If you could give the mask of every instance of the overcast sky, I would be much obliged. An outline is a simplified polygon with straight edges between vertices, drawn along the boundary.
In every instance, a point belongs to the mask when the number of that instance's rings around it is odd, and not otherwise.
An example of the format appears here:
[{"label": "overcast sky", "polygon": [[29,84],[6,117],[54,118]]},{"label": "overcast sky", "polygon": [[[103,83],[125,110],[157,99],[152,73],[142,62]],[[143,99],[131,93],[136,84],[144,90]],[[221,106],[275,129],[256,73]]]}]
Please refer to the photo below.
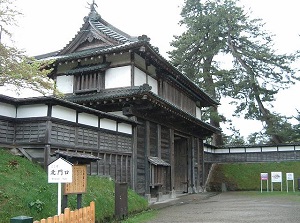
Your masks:
[{"label": "overcast sky", "polygon": [[[19,27],[15,29],[13,38],[18,48],[26,50],[27,54],[31,56],[42,54],[62,49],[75,35],[83,23],[83,18],[89,13],[88,3],[92,0],[16,0],[18,9],[25,15],[19,19]],[[138,36],[144,34],[151,38],[151,44],[159,48],[160,52],[163,56],[167,57],[166,51],[170,50],[169,42],[173,40],[173,35],[180,34],[183,30],[178,24],[180,17],[180,13],[184,0],[95,0],[98,6],[97,10],[102,17],[108,22],[132,36]],[[281,53],[288,53],[300,49],[300,27],[298,23],[300,20],[300,13],[298,13],[300,6],[300,0],[241,0],[241,4],[251,8],[253,12],[251,15],[257,18],[262,18],[266,24],[265,28],[272,33],[276,35],[275,42],[275,47]],[[277,111],[287,115],[296,114],[296,108],[300,111],[300,84],[279,95],[275,105]]]}]

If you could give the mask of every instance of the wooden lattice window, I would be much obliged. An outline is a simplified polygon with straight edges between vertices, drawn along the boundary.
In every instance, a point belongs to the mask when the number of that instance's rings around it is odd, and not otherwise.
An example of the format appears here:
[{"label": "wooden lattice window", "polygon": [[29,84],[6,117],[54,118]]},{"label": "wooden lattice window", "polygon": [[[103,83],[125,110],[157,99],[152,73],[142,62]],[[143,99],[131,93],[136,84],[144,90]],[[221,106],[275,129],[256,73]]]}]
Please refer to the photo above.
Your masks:
[{"label": "wooden lattice window", "polygon": [[150,186],[155,187],[153,186],[158,186],[163,184],[163,171],[165,167],[163,166],[158,166],[151,164],[150,165]]},{"label": "wooden lattice window", "polygon": [[97,73],[91,73],[76,75],[74,78],[74,92],[77,93],[88,92],[92,91],[99,92],[99,90],[104,88],[104,74],[95,72]]},{"label": "wooden lattice window", "polygon": [[169,164],[163,160],[157,157],[148,157],[148,161],[150,162],[150,185],[151,187],[160,186],[164,184],[164,178],[167,168],[171,165]]}]

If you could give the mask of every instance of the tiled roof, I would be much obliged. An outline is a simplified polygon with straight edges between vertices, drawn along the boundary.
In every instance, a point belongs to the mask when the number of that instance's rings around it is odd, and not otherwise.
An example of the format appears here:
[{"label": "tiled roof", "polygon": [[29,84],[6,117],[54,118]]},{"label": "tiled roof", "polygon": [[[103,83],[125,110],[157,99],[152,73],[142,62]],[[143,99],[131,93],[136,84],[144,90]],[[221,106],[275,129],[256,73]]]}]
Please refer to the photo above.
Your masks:
[{"label": "tiled roof", "polygon": [[139,86],[131,88],[127,88],[109,89],[102,90],[100,91],[101,92],[78,95],[66,95],[66,99],[76,103],[88,102],[92,102],[100,100],[112,99],[116,98],[132,96],[137,96],[147,92],[150,92],[151,88],[149,85],[141,85],[143,86]]},{"label": "tiled roof", "polygon": [[85,72],[89,72],[97,70],[99,71],[99,70],[107,68],[110,64],[111,63],[103,63],[103,64],[91,66],[83,67],[75,68],[66,72],[63,73],[66,75],[71,75]]},{"label": "tiled roof", "polygon": [[57,154],[62,157],[69,158],[74,158],[87,159],[93,161],[99,160],[102,159],[91,154],[78,152],[66,151],[62,151],[58,150],[53,153]]},{"label": "tiled roof", "polygon": [[118,41],[123,42],[127,42],[132,40],[128,38],[113,30],[109,27],[104,25],[104,24],[99,21],[92,21],[94,20],[90,21],[91,24],[100,31],[110,37],[113,38]]}]

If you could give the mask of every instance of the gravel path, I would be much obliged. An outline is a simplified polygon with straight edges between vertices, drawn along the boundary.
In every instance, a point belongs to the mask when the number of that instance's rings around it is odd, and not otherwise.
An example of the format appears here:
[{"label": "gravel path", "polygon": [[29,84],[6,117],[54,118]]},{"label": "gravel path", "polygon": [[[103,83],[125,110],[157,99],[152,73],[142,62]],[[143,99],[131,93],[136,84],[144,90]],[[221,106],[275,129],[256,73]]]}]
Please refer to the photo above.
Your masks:
[{"label": "gravel path", "polygon": [[300,199],[297,201],[292,201],[285,196],[281,197],[257,195],[253,196],[244,194],[240,192],[226,192],[209,197],[205,197],[203,194],[199,194],[184,196],[174,202],[168,207],[156,206],[159,210],[158,217],[147,223],[186,222],[184,223],[192,222],[215,223],[257,222],[270,223],[268,222],[277,223],[300,223]]}]

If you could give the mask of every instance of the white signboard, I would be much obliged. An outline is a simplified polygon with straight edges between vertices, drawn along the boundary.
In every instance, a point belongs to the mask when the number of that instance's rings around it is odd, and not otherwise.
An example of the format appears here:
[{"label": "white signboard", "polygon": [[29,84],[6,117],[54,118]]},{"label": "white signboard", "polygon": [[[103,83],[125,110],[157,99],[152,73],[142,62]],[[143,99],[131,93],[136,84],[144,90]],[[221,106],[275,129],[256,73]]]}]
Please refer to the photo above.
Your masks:
[{"label": "white signboard", "polygon": [[294,173],[286,173],[286,180],[294,180]]},{"label": "white signboard", "polygon": [[282,180],[282,172],[271,172],[272,183],[273,182],[280,182],[281,184]]},{"label": "white signboard", "polygon": [[62,158],[60,158],[48,165],[48,183],[71,183],[72,181],[72,164],[64,159]]},{"label": "white signboard", "polygon": [[294,179],[294,173],[286,173],[286,181],[287,193],[289,190],[289,181],[292,181],[293,191],[294,192],[295,192]]},{"label": "white signboard", "polygon": [[281,192],[282,190],[282,172],[271,172],[271,191],[273,191],[273,183],[281,183]]},{"label": "white signboard", "polygon": [[268,180],[268,173],[261,173],[261,180]]},{"label": "white signboard", "polygon": [[60,158],[48,165],[48,183],[58,183],[58,202],[57,209],[58,207],[57,215],[60,215],[61,213],[61,184],[64,183],[71,183],[72,181],[72,172],[73,168],[72,167],[73,165],[69,162],[62,158]]}]

